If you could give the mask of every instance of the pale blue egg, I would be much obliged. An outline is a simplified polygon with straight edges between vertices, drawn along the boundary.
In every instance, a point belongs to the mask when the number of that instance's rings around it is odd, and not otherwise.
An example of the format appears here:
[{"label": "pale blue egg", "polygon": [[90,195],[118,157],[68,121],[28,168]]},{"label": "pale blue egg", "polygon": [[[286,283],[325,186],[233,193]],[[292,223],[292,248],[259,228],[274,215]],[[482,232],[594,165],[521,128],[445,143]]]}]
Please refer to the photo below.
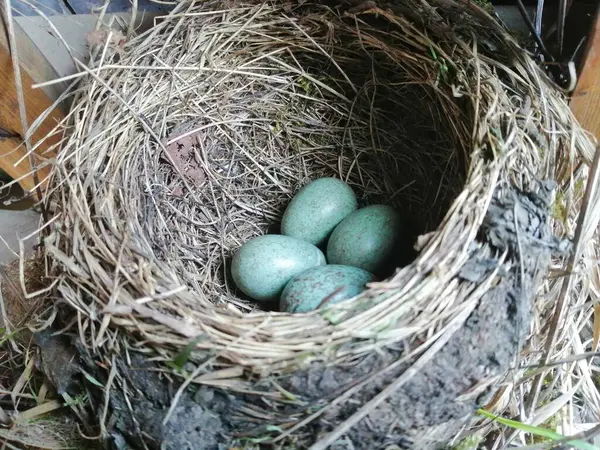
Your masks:
[{"label": "pale blue egg", "polygon": [[320,178],[311,182],[298,191],[289,204],[284,214],[281,225],[282,234],[304,240],[318,246],[325,242],[339,223],[346,217],[357,209],[357,201],[353,190],[344,182],[335,178]]},{"label": "pale blue egg", "polygon": [[323,265],[326,263],[324,254],[315,246],[307,242],[287,236],[275,235],[264,235],[251,240],[244,244],[235,254],[232,262],[231,271],[233,279],[239,289],[247,295],[257,300],[264,301],[277,299],[286,285],[293,277],[310,268]]},{"label": "pale blue egg", "polygon": [[327,259],[330,264],[337,264],[355,266],[376,274],[387,268],[397,252],[402,233],[402,225],[400,216],[393,208],[383,205],[374,205],[359,210],[346,217],[334,230],[329,240],[327,248]]},{"label": "pale blue egg", "polygon": [[374,281],[374,275],[360,268],[341,265],[327,265],[309,269],[291,279],[282,293],[280,303],[280,310],[293,313],[311,311],[323,306],[338,303],[356,296],[364,290],[366,283]]}]

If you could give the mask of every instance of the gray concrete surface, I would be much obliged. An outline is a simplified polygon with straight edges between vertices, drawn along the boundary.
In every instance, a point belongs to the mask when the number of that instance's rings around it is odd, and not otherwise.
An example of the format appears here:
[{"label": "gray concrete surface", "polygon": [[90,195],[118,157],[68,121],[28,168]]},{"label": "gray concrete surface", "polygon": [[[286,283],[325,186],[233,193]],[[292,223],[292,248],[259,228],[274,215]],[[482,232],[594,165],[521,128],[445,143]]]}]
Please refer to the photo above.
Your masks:
[{"label": "gray concrete surface", "polygon": [[[38,229],[40,217],[37,212],[30,210],[25,210],[21,211],[15,210],[0,210],[0,264],[4,265],[14,260],[19,252],[19,241]],[[23,242],[24,247],[26,252],[30,252],[38,239],[34,237]]]}]

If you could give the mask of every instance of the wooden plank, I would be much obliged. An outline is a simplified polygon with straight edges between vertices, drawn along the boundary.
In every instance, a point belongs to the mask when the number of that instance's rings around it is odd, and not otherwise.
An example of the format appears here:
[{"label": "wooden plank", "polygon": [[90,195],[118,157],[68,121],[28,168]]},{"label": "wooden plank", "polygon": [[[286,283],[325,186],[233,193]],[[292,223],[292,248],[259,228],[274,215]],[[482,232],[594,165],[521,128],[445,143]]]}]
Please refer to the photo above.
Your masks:
[{"label": "wooden plank", "polygon": [[[72,74],[78,71],[62,41],[56,35],[52,28],[56,28],[69,46],[73,55],[83,62],[88,62],[88,47],[86,37],[87,33],[94,30],[98,21],[98,17],[93,15],[71,15],[69,16],[55,16],[47,17],[51,24],[45,19],[39,16],[25,17],[16,17],[14,21],[16,39],[21,67],[25,70],[35,83],[40,83],[61,78]],[[102,23],[115,29],[124,30],[131,19],[131,15],[127,13],[106,14]],[[151,27],[156,14],[150,13],[136,15],[135,27],[138,32],[144,31]],[[43,90],[50,99],[55,100],[67,89],[69,82],[61,82],[44,87]],[[0,19],[0,45],[8,49],[5,29]],[[68,101],[60,105],[65,113],[69,108]]]},{"label": "wooden plank", "polygon": [[595,23],[589,36],[585,59],[578,81],[576,88],[572,96],[570,107],[582,126],[587,130],[600,139],[600,10],[598,10],[596,16]]},{"label": "wooden plank", "polygon": [[[38,83],[59,78],[59,74],[50,62],[48,58],[33,41],[21,25],[21,21],[31,21],[39,18],[19,17],[14,20],[15,37],[21,68],[24,69],[34,82]],[[68,85],[66,82],[45,87],[43,90],[50,99],[55,100],[64,92]],[[8,51],[9,47],[7,39],[7,33],[2,20],[0,20],[0,46]],[[66,105],[63,105],[66,109]]]},{"label": "wooden plank", "polygon": [[[103,7],[105,0],[36,0],[32,2],[42,12],[47,16],[65,15],[69,15],[73,12],[78,15],[85,14],[97,14]],[[138,11],[145,12],[165,13],[172,9],[174,5],[169,5],[153,2],[150,0],[138,0]],[[133,3],[132,0],[110,0],[106,9],[106,13],[112,13],[131,12]],[[27,4],[18,0],[12,0],[12,5],[15,17],[22,15],[34,17],[38,16],[37,12]]]},{"label": "wooden plank", "polygon": [[[25,134],[21,125],[19,107],[11,57],[6,49],[0,48],[0,96],[0,128],[7,131],[21,136]],[[33,178],[30,174],[30,165],[29,160],[26,156],[26,149],[21,137],[8,138],[0,139],[0,168],[14,179],[18,179],[25,176],[19,183],[27,191],[33,192],[35,185]],[[34,81],[22,70],[22,81],[28,124],[31,125],[52,103],[42,90],[30,88]],[[36,131],[32,137],[32,143],[38,142],[42,138],[46,136],[63,117],[62,113],[55,109]],[[39,145],[35,155],[36,165],[56,155],[48,149],[59,141],[59,136],[54,136]],[[39,179],[44,180],[50,174],[50,168],[47,166],[39,171]]]},{"label": "wooden plank", "polygon": [[[32,84],[59,78],[77,72],[76,67],[60,41],[54,34],[46,20],[41,17],[20,17],[15,20],[16,37],[23,78],[22,82],[26,99],[26,107],[30,124],[67,88],[67,82],[49,86],[44,90],[31,88]],[[0,55],[0,80],[1,86],[6,86],[0,93],[0,128],[22,134],[12,70],[5,34],[3,28],[0,37],[0,47],[3,51]],[[86,38],[87,33],[95,28],[98,18],[91,15],[51,16],[49,19],[68,44],[74,55],[85,62],[88,54]],[[25,147],[16,139],[0,139],[0,168],[15,179],[29,172],[29,162],[27,158],[16,167],[12,167],[25,153]],[[38,130],[32,140],[37,141],[46,135],[64,115],[59,111],[54,111],[52,115]],[[130,21],[130,14],[107,14],[103,22],[117,29]],[[147,13],[136,16],[136,29],[140,31],[148,28],[152,25],[155,14]],[[26,190],[31,190],[34,186],[32,178],[28,176],[20,185]],[[38,153],[44,152],[57,141],[56,137],[40,147]],[[48,174],[49,169],[45,169],[40,175],[41,179]],[[63,105],[65,112],[68,105]]]},{"label": "wooden plank", "polygon": [[[51,23],[40,17],[22,17],[15,20],[16,25],[22,35],[18,37],[20,61],[30,60],[34,63],[25,66],[32,66],[33,70],[27,70],[36,83],[64,77],[80,71],[76,67],[62,40],[67,43],[71,54],[84,63],[88,61],[89,55],[87,40],[87,34],[96,28],[99,18],[93,15],[73,15],[69,16],[56,16],[48,18]],[[129,13],[105,14],[102,22],[103,26],[124,31],[132,19]],[[135,27],[138,33],[151,27],[156,14],[146,13],[136,15]],[[57,85],[51,85],[53,92],[47,92],[51,99],[56,99],[67,87],[68,83],[64,82]],[[58,38],[52,28],[56,28],[63,39]],[[40,56],[29,56],[34,53]]]}]

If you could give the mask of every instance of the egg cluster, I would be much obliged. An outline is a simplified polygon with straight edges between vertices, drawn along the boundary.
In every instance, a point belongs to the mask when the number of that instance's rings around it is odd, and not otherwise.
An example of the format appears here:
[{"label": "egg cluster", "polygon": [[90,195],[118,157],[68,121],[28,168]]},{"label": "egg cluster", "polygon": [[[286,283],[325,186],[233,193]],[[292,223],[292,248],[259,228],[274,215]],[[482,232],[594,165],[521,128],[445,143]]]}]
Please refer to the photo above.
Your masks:
[{"label": "egg cluster", "polygon": [[[358,295],[368,283],[394,263],[393,257],[401,236],[401,221],[399,215],[393,208],[383,205],[374,205],[359,209],[356,197],[350,186],[336,178],[320,178],[303,187],[292,199],[283,216],[281,226],[282,235],[264,235],[248,241],[238,250],[233,259],[231,269],[233,279],[240,290],[253,299],[260,301],[280,300],[280,310],[287,312],[307,312],[328,304],[338,303]],[[326,249],[326,256],[320,248]]]}]

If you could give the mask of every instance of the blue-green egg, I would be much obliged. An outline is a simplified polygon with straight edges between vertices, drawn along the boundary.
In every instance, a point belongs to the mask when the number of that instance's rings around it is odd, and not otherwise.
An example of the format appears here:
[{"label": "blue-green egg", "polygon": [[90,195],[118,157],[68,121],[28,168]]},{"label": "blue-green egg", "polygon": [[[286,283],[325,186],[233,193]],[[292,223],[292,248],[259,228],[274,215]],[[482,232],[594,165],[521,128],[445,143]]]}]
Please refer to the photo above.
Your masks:
[{"label": "blue-green egg", "polygon": [[330,264],[348,265],[361,268],[372,273],[378,274],[388,266],[397,252],[402,232],[402,225],[400,216],[393,208],[383,205],[374,205],[359,210],[346,217],[334,230],[329,240],[327,248],[327,259]]},{"label": "blue-green egg", "polygon": [[357,200],[352,188],[342,181],[335,178],[321,178],[313,181],[302,188],[293,198],[285,211],[281,225],[282,234],[304,240],[318,246],[325,242],[339,223],[346,217],[357,209]]},{"label": "blue-green egg", "polygon": [[283,291],[280,302],[280,311],[294,313],[309,312],[322,306],[334,304],[355,297],[365,289],[365,284],[374,280],[374,275],[360,268],[341,265],[327,265],[309,269],[291,279]]},{"label": "blue-green egg", "polygon": [[232,261],[231,271],[234,282],[240,290],[253,299],[261,301],[267,301],[277,299],[288,282],[295,276],[310,268],[326,264],[324,253],[315,246],[307,242],[287,236],[275,235],[265,235],[253,239],[245,243],[236,253]]}]

